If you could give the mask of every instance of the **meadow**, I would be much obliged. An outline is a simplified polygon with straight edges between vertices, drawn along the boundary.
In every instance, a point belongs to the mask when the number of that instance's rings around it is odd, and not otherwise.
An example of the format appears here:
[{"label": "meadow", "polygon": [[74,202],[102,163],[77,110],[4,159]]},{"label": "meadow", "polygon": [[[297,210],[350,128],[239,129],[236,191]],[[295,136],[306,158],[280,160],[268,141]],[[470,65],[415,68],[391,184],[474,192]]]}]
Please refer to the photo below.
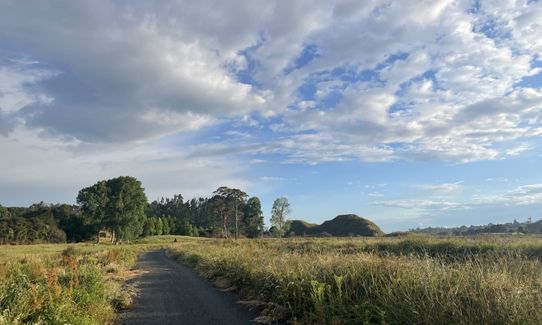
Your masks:
[{"label": "meadow", "polygon": [[416,236],[408,236],[403,238],[357,238],[246,240],[237,241],[219,240],[189,240],[170,247],[169,253],[172,257],[191,265],[204,275],[215,280],[222,286],[239,290],[247,303],[264,309],[261,321],[276,321],[307,324],[542,324],[542,240],[538,237],[490,236],[462,238],[443,238]]},{"label": "meadow", "polygon": [[238,291],[244,304],[262,309],[261,322],[274,321],[301,324],[542,324],[542,238],[535,236],[492,235],[475,237],[437,237],[409,235],[400,237],[356,238],[317,238],[247,239],[234,240],[170,236],[149,237],[124,245],[71,244],[0,246],[0,324],[114,324],[119,311],[130,306],[131,296],[124,286],[126,280],[134,275],[133,267],[139,253],[151,249],[166,248],[170,257],[195,268],[200,274],[213,280],[221,289]]}]

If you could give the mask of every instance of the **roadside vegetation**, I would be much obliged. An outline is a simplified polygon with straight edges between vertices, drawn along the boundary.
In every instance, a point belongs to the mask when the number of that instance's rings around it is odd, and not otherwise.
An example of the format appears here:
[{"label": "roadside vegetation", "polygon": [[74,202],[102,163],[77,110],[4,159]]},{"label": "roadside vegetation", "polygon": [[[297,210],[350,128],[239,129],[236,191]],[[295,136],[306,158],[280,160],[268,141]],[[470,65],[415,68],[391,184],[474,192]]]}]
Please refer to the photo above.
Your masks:
[{"label": "roadside vegetation", "polygon": [[262,321],[276,320],[302,324],[374,324],[542,324],[542,266],[540,262],[542,247],[539,237],[492,236],[469,238],[445,238],[418,236],[408,236],[403,238],[345,239],[281,239],[232,241],[211,239],[184,239],[170,247],[169,254],[178,260],[193,266],[204,275],[241,292],[249,304],[258,305],[264,309]]},{"label": "roadside vegetation", "polygon": [[[0,325],[35,324],[113,324],[117,311],[128,307],[131,302],[131,291],[123,286],[125,281],[130,275],[129,270],[135,263],[140,247],[118,247],[99,245],[56,245],[36,246],[5,246],[0,257]],[[46,248],[45,253],[39,248]]]}]

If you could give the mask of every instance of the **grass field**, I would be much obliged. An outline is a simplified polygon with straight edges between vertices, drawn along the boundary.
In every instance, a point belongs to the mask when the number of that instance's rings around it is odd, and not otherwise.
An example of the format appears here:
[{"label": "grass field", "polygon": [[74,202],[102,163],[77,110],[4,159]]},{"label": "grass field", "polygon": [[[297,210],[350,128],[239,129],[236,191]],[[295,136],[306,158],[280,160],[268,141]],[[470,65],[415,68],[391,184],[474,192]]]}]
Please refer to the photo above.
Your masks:
[{"label": "grass field", "polygon": [[0,246],[0,324],[110,324],[115,322],[115,312],[130,304],[130,297],[122,287],[139,253],[145,250],[166,247],[170,256],[194,267],[203,275],[216,280],[219,285],[239,290],[245,302],[263,308],[262,321],[276,320],[304,324],[542,324],[542,238],[531,236],[494,236],[450,238],[411,236],[392,238],[357,238],[229,240],[181,237],[173,244],[173,236],[161,236],[143,239],[127,245],[116,246],[91,244]]},{"label": "grass field", "polygon": [[408,237],[404,238],[350,239],[297,239],[242,241],[208,240],[193,240],[180,243],[171,247],[170,255],[193,266],[203,274],[239,289],[246,299],[265,308],[265,318],[298,323],[351,324],[542,324],[542,267],[540,263],[542,240],[538,237],[489,236],[473,238]]}]

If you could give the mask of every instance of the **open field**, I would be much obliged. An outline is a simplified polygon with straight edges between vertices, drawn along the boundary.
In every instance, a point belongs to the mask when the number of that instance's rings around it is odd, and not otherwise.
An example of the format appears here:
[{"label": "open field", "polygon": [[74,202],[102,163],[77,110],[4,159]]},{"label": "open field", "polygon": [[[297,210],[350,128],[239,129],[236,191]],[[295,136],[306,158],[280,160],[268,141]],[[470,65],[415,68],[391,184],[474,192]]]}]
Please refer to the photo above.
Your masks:
[{"label": "open field", "polygon": [[542,244],[540,237],[501,237],[487,236],[475,238],[436,238],[418,237],[362,239],[298,239],[242,241],[206,240],[184,242],[171,247],[170,255],[191,265],[203,274],[240,289],[245,298],[263,306],[269,319],[302,323],[352,324],[369,323],[418,324],[542,324],[542,267],[539,260]]},{"label": "open field", "polygon": [[494,236],[441,238],[421,236],[366,238],[308,238],[241,240],[228,240],[172,236],[150,237],[122,246],[86,244],[0,246],[0,324],[48,323],[106,324],[115,322],[115,312],[130,304],[130,297],[122,287],[123,282],[133,274],[130,270],[140,252],[165,247],[171,257],[193,267],[204,276],[214,279],[219,286],[238,290],[247,304],[256,305],[263,309],[261,321],[275,320],[303,324],[353,324],[366,323],[421,324],[447,323],[454,324],[542,324],[542,238],[533,236]]}]

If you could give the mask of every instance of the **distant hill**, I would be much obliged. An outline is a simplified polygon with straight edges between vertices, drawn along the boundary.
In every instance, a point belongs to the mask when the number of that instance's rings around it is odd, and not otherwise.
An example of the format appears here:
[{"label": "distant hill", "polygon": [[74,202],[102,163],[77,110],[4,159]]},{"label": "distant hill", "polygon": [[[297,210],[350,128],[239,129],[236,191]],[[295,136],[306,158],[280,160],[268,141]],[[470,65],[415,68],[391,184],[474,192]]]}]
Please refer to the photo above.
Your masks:
[{"label": "distant hill", "polygon": [[289,232],[293,232],[297,235],[309,234],[313,228],[318,226],[319,225],[309,223],[302,220],[291,220],[290,223]]},{"label": "distant hill", "polygon": [[353,214],[347,214],[343,215],[340,215],[331,220],[326,221],[320,225],[313,224],[300,220],[294,220],[290,222],[290,233],[296,236],[302,236],[306,235],[311,236],[329,235],[334,236],[378,236],[383,235],[382,230],[375,224],[371,221]]}]

